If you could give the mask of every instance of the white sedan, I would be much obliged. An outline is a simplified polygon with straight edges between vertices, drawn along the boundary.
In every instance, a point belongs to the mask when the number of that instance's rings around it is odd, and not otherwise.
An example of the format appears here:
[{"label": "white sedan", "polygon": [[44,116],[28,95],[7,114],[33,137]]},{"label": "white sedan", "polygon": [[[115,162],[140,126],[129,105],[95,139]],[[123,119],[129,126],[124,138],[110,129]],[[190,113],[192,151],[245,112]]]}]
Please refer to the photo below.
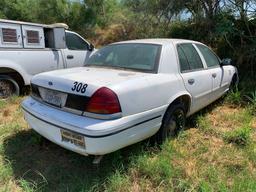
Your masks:
[{"label": "white sedan", "polygon": [[184,126],[186,117],[208,105],[223,95],[233,85],[237,83],[238,77],[236,68],[230,65],[230,59],[220,60],[213,51],[203,44],[195,41],[176,39],[149,39],[145,40],[135,40],[115,43],[104,47],[91,56],[85,67],[67,69],[43,73],[35,76],[32,80],[32,95],[21,104],[28,124],[38,133],[53,142],[65,148],[84,155],[103,155],[148,138],[156,134],[157,141],[161,143],[167,138],[177,134]]}]

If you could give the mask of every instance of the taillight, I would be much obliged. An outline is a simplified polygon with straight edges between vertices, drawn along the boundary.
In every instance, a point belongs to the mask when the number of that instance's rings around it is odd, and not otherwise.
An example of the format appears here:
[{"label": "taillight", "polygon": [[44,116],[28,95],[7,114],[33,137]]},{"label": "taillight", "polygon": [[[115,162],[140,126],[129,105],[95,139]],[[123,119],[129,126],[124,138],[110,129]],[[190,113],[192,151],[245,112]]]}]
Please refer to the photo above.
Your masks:
[{"label": "taillight", "polygon": [[119,101],[117,95],[110,89],[105,87],[101,87],[103,88],[98,89],[91,97],[86,107],[86,109],[85,111],[93,113],[102,114],[112,114],[121,112],[121,109]]}]

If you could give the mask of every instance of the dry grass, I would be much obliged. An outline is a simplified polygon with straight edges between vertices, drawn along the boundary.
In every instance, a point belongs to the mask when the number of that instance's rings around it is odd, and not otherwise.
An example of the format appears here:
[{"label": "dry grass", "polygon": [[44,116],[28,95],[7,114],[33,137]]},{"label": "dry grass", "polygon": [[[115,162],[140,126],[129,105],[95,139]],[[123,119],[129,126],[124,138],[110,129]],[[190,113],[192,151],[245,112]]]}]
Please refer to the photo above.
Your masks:
[{"label": "dry grass", "polygon": [[[25,122],[19,105],[23,98],[13,98],[9,101],[0,101],[0,191],[121,191],[146,191],[150,192],[155,191],[256,191],[256,117],[252,116],[247,108],[237,108],[224,104],[218,103],[210,107],[206,111],[196,115],[191,120],[196,119],[196,123],[188,123],[188,129],[183,132],[176,138],[170,140],[163,145],[161,150],[147,146],[145,142],[140,143],[108,155],[104,158],[101,167],[95,170],[91,164],[91,158],[81,156],[63,149],[43,139],[28,128]],[[226,141],[224,136],[244,126],[251,128],[251,139],[247,146],[240,146]]]}]

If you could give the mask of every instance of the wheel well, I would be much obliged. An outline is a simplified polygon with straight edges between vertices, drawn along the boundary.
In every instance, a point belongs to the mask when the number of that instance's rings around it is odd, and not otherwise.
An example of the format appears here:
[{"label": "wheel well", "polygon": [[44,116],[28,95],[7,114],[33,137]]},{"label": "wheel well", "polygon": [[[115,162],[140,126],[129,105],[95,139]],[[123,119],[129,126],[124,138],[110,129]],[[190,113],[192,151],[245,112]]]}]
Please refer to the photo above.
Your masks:
[{"label": "wheel well", "polygon": [[191,103],[191,99],[189,95],[183,95],[177,98],[170,104],[168,108],[172,105],[175,104],[183,103],[182,104],[184,105],[185,109],[185,111],[186,115],[189,111]]},{"label": "wheel well", "polygon": [[238,82],[238,77],[237,73],[234,73],[233,78],[232,76],[232,80],[236,85]]},{"label": "wheel well", "polygon": [[0,67],[1,74],[0,72],[0,76],[2,75],[6,75],[10,77],[16,81],[20,87],[23,87],[25,84],[24,80],[20,73],[13,69],[9,68],[2,67],[1,69]]}]

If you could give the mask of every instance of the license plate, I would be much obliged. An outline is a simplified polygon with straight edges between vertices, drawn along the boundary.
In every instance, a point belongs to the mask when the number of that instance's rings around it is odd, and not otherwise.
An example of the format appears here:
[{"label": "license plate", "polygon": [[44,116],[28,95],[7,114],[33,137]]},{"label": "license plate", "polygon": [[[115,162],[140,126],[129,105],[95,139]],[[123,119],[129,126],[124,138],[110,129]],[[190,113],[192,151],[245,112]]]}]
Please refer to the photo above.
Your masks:
[{"label": "license plate", "polygon": [[85,150],[85,141],[84,136],[73,132],[61,129],[61,134],[62,142],[65,142],[70,143],[81,148],[84,148]]},{"label": "license plate", "polygon": [[62,107],[64,106],[66,101],[67,95],[67,94],[60,92],[52,90],[41,88],[39,90],[43,100],[46,102],[55,106]]}]

